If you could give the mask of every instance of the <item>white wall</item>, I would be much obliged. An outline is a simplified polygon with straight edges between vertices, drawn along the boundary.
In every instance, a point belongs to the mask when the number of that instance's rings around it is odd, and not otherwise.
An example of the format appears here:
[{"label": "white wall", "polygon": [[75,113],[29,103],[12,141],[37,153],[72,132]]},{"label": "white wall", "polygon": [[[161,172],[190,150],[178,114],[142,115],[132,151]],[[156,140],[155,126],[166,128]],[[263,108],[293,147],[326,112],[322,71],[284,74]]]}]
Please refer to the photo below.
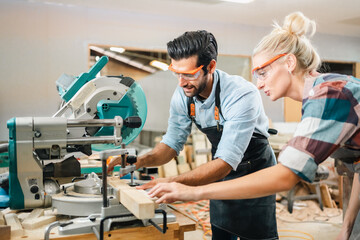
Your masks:
[{"label": "white wall", "polygon": [[[262,36],[269,32],[271,28],[264,28],[231,24],[227,25],[214,22],[193,21],[189,18],[168,18],[150,14],[146,15],[123,11],[100,10],[89,8],[70,7],[20,1],[0,0],[0,98],[0,140],[7,140],[8,134],[6,127],[6,121],[12,117],[33,116],[51,116],[57,109],[60,99],[55,88],[55,82],[62,73],[77,75],[87,70],[88,44],[107,44],[150,49],[165,49],[166,43],[186,31],[191,30],[205,29],[212,32],[217,38],[219,46],[219,52],[223,54],[234,54],[251,55],[252,49]],[[360,38],[318,34],[314,40],[314,44],[318,46],[318,50],[324,59],[331,60],[360,61]],[[282,101],[274,104],[281,110]],[[275,118],[282,115],[277,113]]]}]

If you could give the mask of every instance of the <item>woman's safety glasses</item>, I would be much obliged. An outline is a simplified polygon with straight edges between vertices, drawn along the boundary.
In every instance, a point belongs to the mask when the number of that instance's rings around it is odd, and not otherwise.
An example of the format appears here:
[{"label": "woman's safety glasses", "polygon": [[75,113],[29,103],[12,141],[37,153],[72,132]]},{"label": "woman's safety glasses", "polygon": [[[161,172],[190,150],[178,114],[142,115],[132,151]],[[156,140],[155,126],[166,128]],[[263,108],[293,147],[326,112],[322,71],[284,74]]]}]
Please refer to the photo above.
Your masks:
[{"label": "woman's safety glasses", "polygon": [[288,54],[280,54],[276,56],[263,64],[254,68],[253,67],[252,73],[255,79],[258,80],[262,81],[266,79],[271,72],[271,64],[280,58]]},{"label": "woman's safety glasses", "polygon": [[195,69],[190,71],[182,72],[176,71],[176,70],[172,68],[172,64],[171,63],[168,69],[173,72],[174,76],[175,76],[179,79],[180,77],[184,79],[185,80],[195,80],[199,77],[200,73],[200,71],[203,67],[203,65],[202,65]]}]

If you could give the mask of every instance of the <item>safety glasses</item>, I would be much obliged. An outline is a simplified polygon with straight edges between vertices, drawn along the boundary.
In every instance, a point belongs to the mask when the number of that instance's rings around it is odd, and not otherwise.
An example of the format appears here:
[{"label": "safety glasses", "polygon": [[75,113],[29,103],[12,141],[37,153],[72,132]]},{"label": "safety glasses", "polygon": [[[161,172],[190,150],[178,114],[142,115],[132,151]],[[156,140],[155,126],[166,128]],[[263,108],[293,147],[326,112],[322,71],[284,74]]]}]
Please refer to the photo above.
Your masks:
[{"label": "safety glasses", "polygon": [[171,63],[168,69],[173,72],[174,76],[176,76],[178,78],[183,78],[185,80],[195,80],[199,77],[200,73],[200,71],[203,67],[203,65],[199,66],[199,67],[193,70],[184,72],[179,72],[172,68],[172,64]]},{"label": "safety glasses", "polygon": [[254,68],[253,67],[252,73],[255,79],[262,81],[265,80],[271,71],[271,64],[273,63],[280,58],[288,54],[286,54],[286,53],[284,54],[280,54],[271,59],[263,64]]}]

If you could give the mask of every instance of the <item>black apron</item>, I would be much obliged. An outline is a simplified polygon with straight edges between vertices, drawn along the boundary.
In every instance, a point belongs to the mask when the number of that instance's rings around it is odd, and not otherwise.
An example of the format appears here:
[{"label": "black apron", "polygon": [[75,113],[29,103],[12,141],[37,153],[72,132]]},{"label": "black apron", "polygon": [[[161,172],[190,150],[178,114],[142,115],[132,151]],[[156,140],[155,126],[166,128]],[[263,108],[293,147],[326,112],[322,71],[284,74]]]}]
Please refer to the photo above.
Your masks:
[{"label": "black apron", "polygon": [[[253,199],[237,200],[210,200],[210,220],[211,224],[221,229],[225,230],[242,238],[251,239],[278,239],[276,219],[276,212],[275,195]],[[218,181],[225,181],[240,177],[257,171],[264,168],[269,167],[275,164],[275,160],[273,152],[268,142],[267,138],[260,134],[254,133],[246,150],[243,158],[236,171],[232,171],[224,178]],[[217,126],[202,128],[194,121],[196,114],[190,114],[190,104],[194,104],[193,98],[188,98],[188,104],[189,114],[200,131],[206,134],[212,145],[212,157],[216,153],[217,147],[222,135],[222,127],[217,119]],[[220,100],[220,81],[218,81],[215,93],[215,104],[221,115]]]}]

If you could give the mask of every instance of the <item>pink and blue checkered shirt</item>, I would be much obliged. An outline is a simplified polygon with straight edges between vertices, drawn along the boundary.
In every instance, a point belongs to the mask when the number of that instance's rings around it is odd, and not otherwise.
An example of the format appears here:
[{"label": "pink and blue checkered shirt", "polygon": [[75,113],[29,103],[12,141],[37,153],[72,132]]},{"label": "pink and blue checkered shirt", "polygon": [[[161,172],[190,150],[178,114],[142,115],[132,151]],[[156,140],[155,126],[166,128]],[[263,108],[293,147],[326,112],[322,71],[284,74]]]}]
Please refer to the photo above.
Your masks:
[{"label": "pink and blue checkered shirt", "polygon": [[360,149],[360,84],[360,80],[351,76],[336,74],[323,74],[316,78],[305,82],[304,93],[302,105],[302,119],[295,132],[294,137],[284,148],[280,154],[279,159],[280,163],[289,168],[304,180],[310,182],[314,180],[317,166],[333,153],[337,149],[344,146],[356,149]]}]

